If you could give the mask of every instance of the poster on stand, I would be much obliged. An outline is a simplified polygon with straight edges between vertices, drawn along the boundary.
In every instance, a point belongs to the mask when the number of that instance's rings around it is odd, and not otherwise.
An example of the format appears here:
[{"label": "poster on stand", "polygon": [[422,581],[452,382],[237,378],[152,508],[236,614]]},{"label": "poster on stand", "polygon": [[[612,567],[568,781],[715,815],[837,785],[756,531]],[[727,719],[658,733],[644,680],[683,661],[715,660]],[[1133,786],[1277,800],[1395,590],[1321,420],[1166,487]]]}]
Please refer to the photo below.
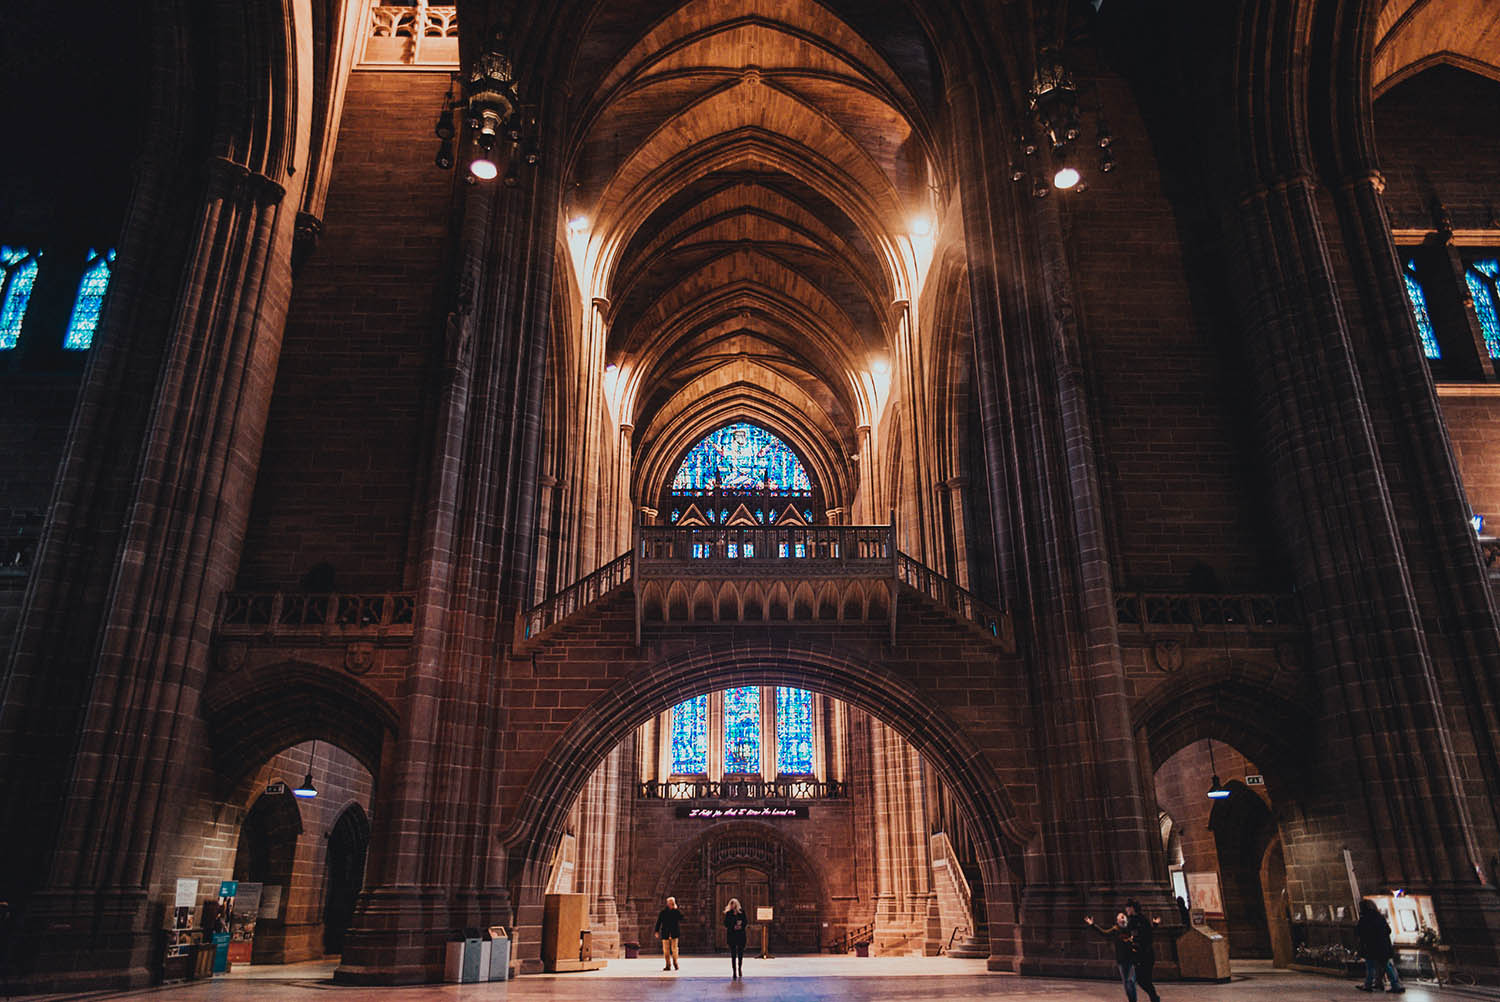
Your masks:
[{"label": "poster on stand", "polygon": [[1222,919],[1224,915],[1223,904],[1218,875],[1215,871],[1187,872],[1185,876],[1189,892],[1189,902],[1192,909],[1202,909],[1208,919]]},{"label": "poster on stand", "polygon": [[229,930],[231,935],[229,953],[229,959],[232,964],[250,964],[252,959],[254,935],[261,904],[263,884],[256,882],[243,882],[238,882],[235,899],[233,921]]}]

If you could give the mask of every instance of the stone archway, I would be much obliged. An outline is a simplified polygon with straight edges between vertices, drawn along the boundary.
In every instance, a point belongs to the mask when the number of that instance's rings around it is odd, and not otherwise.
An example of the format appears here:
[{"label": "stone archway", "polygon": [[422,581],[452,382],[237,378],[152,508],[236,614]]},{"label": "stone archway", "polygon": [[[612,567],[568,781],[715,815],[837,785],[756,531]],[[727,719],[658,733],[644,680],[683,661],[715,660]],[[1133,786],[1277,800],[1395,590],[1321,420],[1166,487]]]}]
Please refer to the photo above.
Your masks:
[{"label": "stone archway", "polygon": [[[524,947],[529,925],[540,925],[541,896],[546,867],[565,828],[567,814],[595,765],[638,724],[691,695],[744,684],[799,686],[846,702],[882,720],[923,755],[942,778],[972,822],[979,866],[989,892],[985,897],[990,916],[992,966],[1008,970],[1015,959],[1013,895],[1000,892],[1032,831],[1032,821],[1016,808],[997,763],[1024,759],[1024,727],[1005,726],[1004,715],[1015,708],[994,708],[992,693],[988,714],[969,717],[966,725],[952,710],[967,697],[961,692],[935,693],[920,669],[897,658],[859,657],[851,644],[798,646],[737,644],[704,646],[641,665],[579,710],[553,740],[526,779],[511,823],[499,838],[508,859],[514,905]],[[1010,780],[1025,774],[1012,761]]]}]

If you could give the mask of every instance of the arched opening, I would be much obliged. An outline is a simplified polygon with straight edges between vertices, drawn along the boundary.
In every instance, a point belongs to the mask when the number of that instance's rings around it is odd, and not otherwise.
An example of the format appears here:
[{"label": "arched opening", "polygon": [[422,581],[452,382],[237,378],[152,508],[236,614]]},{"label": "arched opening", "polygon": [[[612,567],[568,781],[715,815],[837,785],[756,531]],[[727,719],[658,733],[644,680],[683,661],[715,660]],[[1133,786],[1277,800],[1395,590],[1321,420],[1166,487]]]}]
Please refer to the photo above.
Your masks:
[{"label": "arched opening", "polygon": [[358,896],[363,887],[370,837],[370,824],[364,808],[357,802],[351,804],[341,812],[328,836],[326,869],[327,881],[323,925],[323,951],[326,956],[342,954],[344,938],[353,917]]},{"label": "arched opening", "polygon": [[[1017,859],[1026,829],[992,767],[942,709],[881,668],[829,656],[787,655],[703,654],[661,664],[651,674],[605,696],[577,717],[532,777],[516,823],[504,835],[517,883],[513,890],[523,942],[539,919],[542,889],[560,889],[558,874],[566,872],[568,890],[589,895],[597,948],[615,942],[647,946],[669,873],[683,868],[683,845],[710,845],[715,827],[753,820],[798,850],[828,889],[822,901],[801,900],[778,887],[778,868],[759,857],[738,863],[768,873],[769,893],[795,906],[781,932],[787,949],[848,949],[861,942],[886,955],[939,954],[956,942],[978,937],[992,966],[1009,967],[1014,961],[1015,908],[1008,860]],[[815,706],[809,773],[797,775],[778,759],[799,739],[779,741],[773,707],[796,713],[784,690],[807,691]],[[714,902],[720,866],[703,854],[688,887],[699,910]],[[700,910],[694,932],[684,933],[683,952],[717,942]],[[760,692],[758,725],[743,719],[744,698],[726,702],[727,693],[748,688]],[[815,935],[805,922],[819,913]]]}]

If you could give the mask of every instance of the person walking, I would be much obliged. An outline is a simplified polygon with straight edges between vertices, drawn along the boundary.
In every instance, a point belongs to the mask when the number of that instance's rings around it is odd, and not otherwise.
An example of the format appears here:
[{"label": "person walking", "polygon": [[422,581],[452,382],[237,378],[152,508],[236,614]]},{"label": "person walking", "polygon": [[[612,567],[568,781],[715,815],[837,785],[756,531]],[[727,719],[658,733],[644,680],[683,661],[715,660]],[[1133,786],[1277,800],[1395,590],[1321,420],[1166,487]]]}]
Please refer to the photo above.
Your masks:
[{"label": "person walking", "polygon": [[738,898],[731,898],[725,909],[723,918],[732,964],[732,977],[743,978],[743,962],[747,939],[748,918]]},{"label": "person walking", "polygon": [[1161,1002],[1153,981],[1154,955],[1154,926],[1159,920],[1150,920],[1142,913],[1138,903],[1134,899],[1126,901],[1125,912],[1127,919],[1126,928],[1133,944],[1136,966],[1136,985],[1145,991],[1152,1002]]},{"label": "person walking", "polygon": [[1137,1002],[1136,973],[1136,959],[1134,947],[1128,929],[1128,917],[1122,912],[1116,915],[1115,925],[1106,930],[1097,926],[1092,916],[1085,916],[1085,922],[1090,928],[1113,941],[1116,964],[1120,974],[1127,1002]]},{"label": "person walking", "polygon": [[1404,993],[1405,989],[1396,970],[1390,926],[1373,902],[1368,899],[1361,899],[1356,932],[1366,971],[1365,982],[1357,988],[1368,993],[1378,990],[1388,974],[1390,982],[1389,993]]},{"label": "person walking", "polygon": [[677,907],[675,897],[669,896],[666,900],[666,906],[659,914],[653,931],[661,939],[664,961],[664,970],[678,970],[678,950],[683,914]]}]

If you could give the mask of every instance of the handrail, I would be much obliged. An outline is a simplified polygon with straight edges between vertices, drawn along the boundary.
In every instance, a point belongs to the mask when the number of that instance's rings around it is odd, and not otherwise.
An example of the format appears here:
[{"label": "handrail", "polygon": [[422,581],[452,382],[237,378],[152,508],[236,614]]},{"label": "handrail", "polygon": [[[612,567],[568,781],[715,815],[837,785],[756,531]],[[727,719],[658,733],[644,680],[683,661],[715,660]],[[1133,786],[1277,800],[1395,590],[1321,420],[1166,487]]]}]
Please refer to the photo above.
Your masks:
[{"label": "handrail", "polygon": [[543,630],[581,611],[607,593],[631,581],[632,553],[627,552],[566,587],[523,614],[518,623],[518,639],[523,640],[534,638]]},{"label": "handrail", "polygon": [[956,926],[950,936],[949,940],[943,950],[944,953],[951,953],[952,946],[957,937],[960,932],[969,933],[971,929],[966,925]]},{"label": "handrail", "polygon": [[872,922],[848,931],[841,936],[836,938],[829,943],[828,947],[829,953],[848,953],[858,943],[873,941],[875,924]]},{"label": "handrail", "polygon": [[1006,641],[1007,621],[1000,611],[985,603],[966,589],[904,553],[897,553],[897,581],[917,591],[955,615],[977,625],[985,632],[999,640]]}]

